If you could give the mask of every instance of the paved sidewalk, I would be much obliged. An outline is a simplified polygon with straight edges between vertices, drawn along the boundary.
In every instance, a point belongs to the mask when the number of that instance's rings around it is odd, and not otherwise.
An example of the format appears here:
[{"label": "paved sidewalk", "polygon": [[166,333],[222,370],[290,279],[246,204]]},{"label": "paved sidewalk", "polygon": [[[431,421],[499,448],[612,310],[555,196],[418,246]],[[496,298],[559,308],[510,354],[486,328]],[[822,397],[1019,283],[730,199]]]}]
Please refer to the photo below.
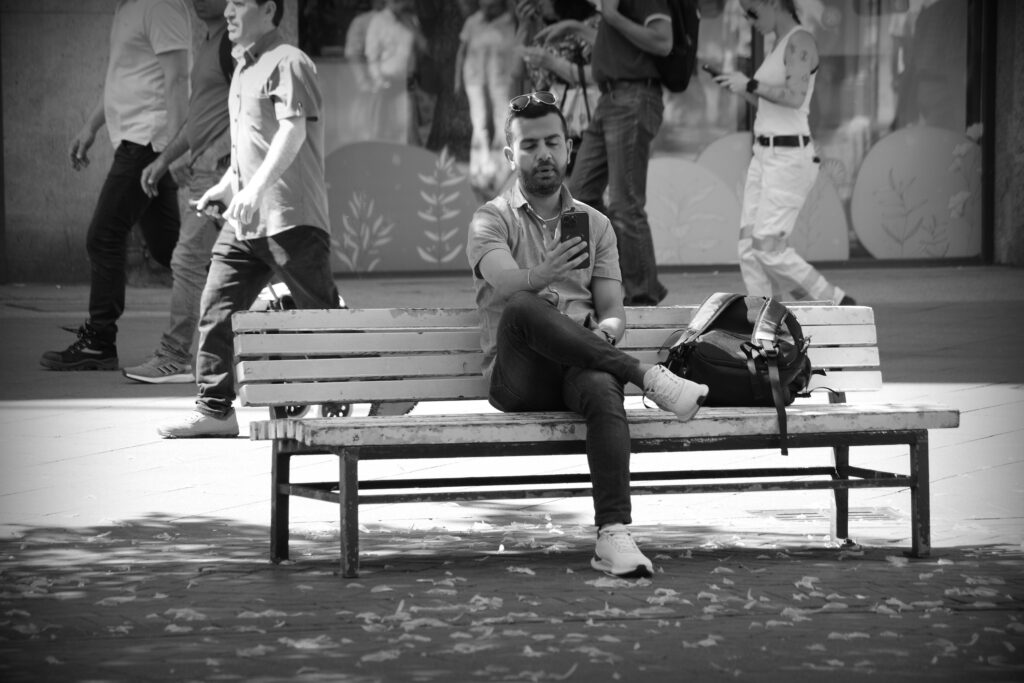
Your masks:
[{"label": "paved sidewalk", "polygon": [[[78,324],[85,313],[86,287],[0,285],[0,444],[0,679],[5,681],[276,680],[329,681],[493,681],[864,680],[1020,681],[1024,677],[1024,368],[1018,346],[1024,327],[1024,271],[1009,268],[934,268],[835,269],[826,275],[877,311],[886,387],[876,399],[946,403],[962,410],[961,428],[932,433],[933,557],[907,561],[909,497],[905,492],[852,491],[854,549],[840,549],[828,535],[828,492],[636,497],[634,533],[659,570],[653,581],[619,581],[588,569],[593,540],[590,501],[503,501],[362,508],[363,577],[351,582],[338,577],[336,507],[311,501],[293,502],[293,562],[279,567],[266,562],[270,446],[245,440],[163,441],[154,425],[190,407],[195,387],[132,385],[117,373],[48,373],[37,366],[41,351],[70,343],[58,326]],[[464,276],[342,279],[338,285],[352,306],[472,305],[472,288]],[[122,366],[142,360],[156,343],[166,318],[168,291],[132,289],[118,344]],[[671,304],[695,303],[711,292],[740,288],[737,272],[667,273]],[[884,447],[867,454],[867,463],[902,468],[904,459]],[[578,458],[524,461],[523,467],[580,468]],[[310,458],[304,470],[314,477],[336,468],[333,458]],[[721,462],[771,461],[777,454],[722,453]],[[406,463],[376,463],[381,477],[414,467]],[[658,457],[636,456],[636,468],[659,469]],[[263,410],[241,409],[240,422],[264,418]]]}]

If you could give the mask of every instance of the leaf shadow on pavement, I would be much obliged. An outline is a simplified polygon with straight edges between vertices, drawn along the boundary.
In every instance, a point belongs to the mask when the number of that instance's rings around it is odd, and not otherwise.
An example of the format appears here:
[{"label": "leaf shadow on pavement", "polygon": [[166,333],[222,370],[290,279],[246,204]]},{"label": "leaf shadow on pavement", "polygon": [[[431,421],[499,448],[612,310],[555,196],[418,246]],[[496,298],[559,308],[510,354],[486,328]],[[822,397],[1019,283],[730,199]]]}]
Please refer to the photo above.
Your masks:
[{"label": "leaf shadow on pavement", "polygon": [[274,680],[331,681],[608,680],[676,681],[682,669],[701,679],[779,672],[777,680],[791,680],[794,674],[856,680],[871,672],[891,680],[1010,680],[1024,669],[1024,552],[1019,546],[940,548],[932,558],[909,560],[894,546],[833,548],[794,532],[738,536],[707,527],[637,526],[633,533],[657,567],[653,581],[607,577],[588,568],[593,539],[590,527],[553,522],[497,524],[492,521],[459,531],[370,525],[361,532],[363,574],[349,581],[337,574],[337,529],[293,528],[292,561],[278,566],[267,561],[267,528],[218,518],[187,519],[155,515],[92,528],[32,528],[0,543],[0,677],[4,680]]}]

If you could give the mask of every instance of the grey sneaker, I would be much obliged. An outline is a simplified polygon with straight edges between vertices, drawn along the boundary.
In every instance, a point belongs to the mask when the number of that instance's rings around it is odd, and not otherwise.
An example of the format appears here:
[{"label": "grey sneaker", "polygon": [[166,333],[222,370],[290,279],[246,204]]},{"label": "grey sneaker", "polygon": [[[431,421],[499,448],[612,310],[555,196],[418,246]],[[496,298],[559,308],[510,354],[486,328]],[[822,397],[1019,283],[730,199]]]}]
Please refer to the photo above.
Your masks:
[{"label": "grey sneaker", "polygon": [[162,438],[208,438],[221,437],[232,438],[238,436],[239,430],[236,416],[234,411],[222,418],[207,415],[194,409],[184,418],[161,425],[156,429]]},{"label": "grey sneaker", "polygon": [[171,359],[158,354],[139,365],[125,368],[121,371],[125,377],[138,382],[155,384],[176,383],[195,383],[195,376],[191,364]]},{"label": "grey sneaker", "polygon": [[595,549],[595,555],[590,562],[594,569],[620,578],[649,578],[653,576],[653,566],[651,561],[639,550],[625,525],[621,524],[609,524],[600,529]]},{"label": "grey sneaker", "polygon": [[644,395],[651,398],[660,409],[675,413],[679,420],[686,421],[694,417],[707,397],[708,387],[703,384],[699,384],[678,376],[660,364],[654,366],[644,374]]}]

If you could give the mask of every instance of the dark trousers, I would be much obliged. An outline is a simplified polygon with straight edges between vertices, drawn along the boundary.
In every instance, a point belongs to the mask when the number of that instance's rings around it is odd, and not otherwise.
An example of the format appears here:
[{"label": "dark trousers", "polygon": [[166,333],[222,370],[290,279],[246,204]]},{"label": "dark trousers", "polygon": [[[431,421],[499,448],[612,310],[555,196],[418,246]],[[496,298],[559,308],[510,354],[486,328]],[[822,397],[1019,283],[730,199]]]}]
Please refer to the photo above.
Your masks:
[{"label": "dark trousers", "polygon": [[151,146],[124,141],[116,149],[113,162],[100,193],[87,234],[87,250],[90,260],[91,273],[89,305],[89,322],[101,338],[112,342],[116,339],[117,321],[123,313],[125,305],[127,242],[133,225],[139,224],[150,253],[157,262],[168,267],[178,238],[180,226],[177,187],[169,172],[159,180],[157,197],[150,198],[143,192],[140,182],[141,173],[158,155]]},{"label": "dark trousers", "polygon": [[[626,305],[657,305],[668,292],[658,278],[653,239],[645,208],[648,165],[652,144],[663,119],[662,88],[639,83],[627,83],[601,95],[590,123],[584,134],[568,186],[574,197],[608,215],[616,236]],[[602,199],[607,187],[609,199],[606,207]]]},{"label": "dark trousers", "polygon": [[593,492],[595,523],[598,527],[612,523],[631,524],[629,427],[623,403],[625,382],[641,385],[643,380],[638,361],[560,313],[552,305],[531,293],[521,292],[511,296],[498,324],[496,360],[493,367],[489,391],[491,405],[506,412],[571,410],[586,420],[586,447]]},{"label": "dark trousers", "polygon": [[297,226],[271,237],[238,240],[231,225],[225,225],[213,247],[210,268],[200,305],[199,340],[196,371],[199,390],[197,409],[206,414],[221,417],[229,413],[235,397],[231,316],[237,311],[247,310],[257,299],[260,291],[275,278],[287,285],[298,308],[331,309],[339,307],[338,293],[330,266],[330,236],[323,230],[310,226]]}]

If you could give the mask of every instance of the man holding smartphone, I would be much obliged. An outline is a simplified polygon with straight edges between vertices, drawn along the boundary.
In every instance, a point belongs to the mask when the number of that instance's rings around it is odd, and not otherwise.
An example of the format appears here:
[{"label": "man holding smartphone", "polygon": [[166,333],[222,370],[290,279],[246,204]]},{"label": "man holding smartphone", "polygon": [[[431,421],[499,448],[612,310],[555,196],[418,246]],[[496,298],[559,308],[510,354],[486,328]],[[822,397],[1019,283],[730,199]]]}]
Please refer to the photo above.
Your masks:
[{"label": "man holding smartphone", "polygon": [[662,409],[675,413],[681,421],[694,417],[707,393],[707,387],[678,377],[661,365],[646,365],[616,348],[626,329],[616,237],[607,216],[572,197],[563,183],[571,145],[565,120],[552,93],[544,91],[513,97],[505,124],[505,156],[517,180],[506,192],[478,209],[470,224],[467,252],[472,269],[481,324],[481,344],[484,354],[483,373],[490,381],[489,402],[503,412],[570,410],[581,415],[587,423],[587,456],[591,477],[598,535],[592,567],[618,577],[652,577],[652,562],[639,551],[625,526],[631,523],[629,426],[623,403],[625,383],[635,384]]}]

